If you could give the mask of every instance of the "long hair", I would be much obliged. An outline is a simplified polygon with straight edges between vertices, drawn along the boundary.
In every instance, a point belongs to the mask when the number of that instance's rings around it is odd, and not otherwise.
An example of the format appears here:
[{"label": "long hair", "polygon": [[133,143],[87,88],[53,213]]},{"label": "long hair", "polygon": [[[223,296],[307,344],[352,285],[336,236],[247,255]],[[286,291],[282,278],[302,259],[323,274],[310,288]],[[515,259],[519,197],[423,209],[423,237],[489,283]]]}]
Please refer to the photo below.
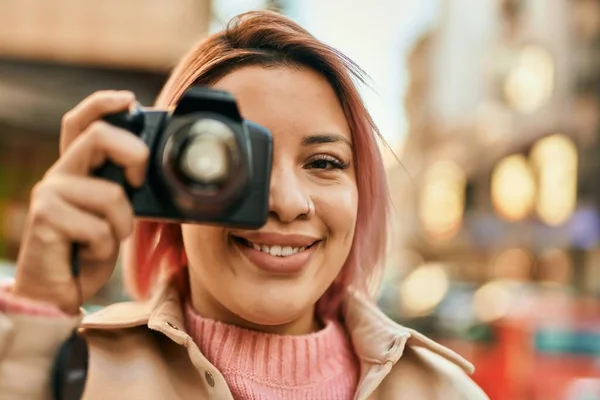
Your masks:
[{"label": "long hair", "polygon": [[[175,105],[184,92],[192,85],[210,85],[235,69],[251,65],[268,67],[283,66],[310,68],[325,77],[335,92],[350,126],[354,148],[354,155],[358,193],[358,210],[355,235],[349,255],[338,277],[318,302],[318,311],[322,313],[334,313],[348,288],[368,294],[372,283],[379,280],[387,245],[389,205],[389,195],[383,163],[377,142],[379,133],[356,88],[353,78],[365,83],[364,72],[343,54],[318,40],[297,24],[284,16],[268,11],[255,11],[240,15],[231,20],[226,29],[203,40],[179,61],[158,97],[156,106],[165,108]],[[139,300],[147,298],[159,277],[177,277],[187,279],[185,254],[179,224],[147,221],[138,221],[131,239],[125,247],[124,257],[125,285],[131,295]]]}]

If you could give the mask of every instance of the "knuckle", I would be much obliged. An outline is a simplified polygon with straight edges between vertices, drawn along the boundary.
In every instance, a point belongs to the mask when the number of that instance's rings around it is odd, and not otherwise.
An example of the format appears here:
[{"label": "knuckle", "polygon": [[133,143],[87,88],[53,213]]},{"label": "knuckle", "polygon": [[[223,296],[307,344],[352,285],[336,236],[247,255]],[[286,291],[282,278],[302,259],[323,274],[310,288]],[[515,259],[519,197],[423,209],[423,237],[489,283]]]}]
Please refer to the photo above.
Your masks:
[{"label": "knuckle", "polygon": [[129,206],[126,213],[122,216],[120,216],[119,223],[120,230],[119,235],[119,239],[122,240],[129,236],[133,232],[134,228],[134,219],[133,210]]},{"label": "knuckle", "polygon": [[103,222],[95,224],[88,228],[89,242],[99,244],[97,243],[102,243],[110,239],[111,235],[111,230],[107,222],[101,221]]},{"label": "knuckle", "polygon": [[105,134],[106,130],[106,125],[101,121],[98,120],[91,123],[88,128],[90,135],[97,139]]},{"label": "knuckle", "polygon": [[32,201],[43,196],[43,195],[46,190],[46,186],[47,178],[45,179],[40,181],[34,184],[34,185],[31,190],[31,197]]},{"label": "knuckle", "polygon": [[148,160],[150,156],[150,150],[148,146],[144,145],[145,146],[140,146],[140,149],[133,155],[136,165],[140,165],[141,166],[145,165]]},{"label": "knuckle", "polygon": [[63,177],[59,174],[46,174],[43,179],[35,184],[32,188],[30,194],[30,199],[32,202],[45,201],[47,203],[49,200],[54,198],[61,190],[64,185],[62,183]]},{"label": "knuckle", "polygon": [[53,246],[60,241],[59,235],[56,230],[48,225],[40,225],[31,231],[31,237],[36,245],[40,245],[43,247]]},{"label": "knuckle", "polygon": [[111,242],[102,242],[97,245],[94,249],[94,253],[97,260],[104,262],[105,261],[109,261],[113,255],[114,249],[114,244]]},{"label": "knuckle", "polygon": [[95,231],[95,237],[97,241],[105,242],[106,241],[110,241],[112,237],[112,230],[110,226],[107,222],[103,221],[102,223],[98,224],[98,226]]},{"label": "knuckle", "polygon": [[126,198],[125,192],[122,186],[117,184],[111,183],[107,185],[105,192],[106,200],[107,203],[110,203],[110,206],[114,206],[119,204],[125,202]]},{"label": "knuckle", "polygon": [[47,222],[49,217],[52,213],[53,204],[52,203],[53,195],[50,194],[51,189],[49,184],[45,181],[41,181],[34,186],[31,192],[31,199],[28,213],[32,217],[34,222]]},{"label": "knuckle", "polygon": [[98,102],[106,100],[108,97],[109,99],[114,92],[115,91],[109,90],[99,90],[91,94],[89,100],[92,102]]},{"label": "knuckle", "polygon": [[39,182],[34,186],[34,189],[40,196],[45,195],[49,195],[59,190],[62,177],[61,174],[48,174]]},{"label": "knuckle", "polygon": [[113,239],[112,230],[108,223],[101,223],[95,228],[90,241],[94,250],[93,252],[96,258],[102,259],[106,259],[112,255],[114,238]]},{"label": "knuckle", "polygon": [[61,126],[62,130],[66,130],[72,127],[77,117],[76,116],[75,111],[71,110],[64,114],[61,120]]},{"label": "knuckle", "polygon": [[141,151],[141,155],[140,156],[142,161],[147,161],[150,155],[150,148],[144,142],[144,145]]},{"label": "knuckle", "polygon": [[133,233],[134,229],[134,220],[133,215],[131,212],[130,215],[124,222],[125,229],[123,233],[123,236],[119,239],[124,239],[126,238]]},{"label": "knuckle", "polygon": [[31,221],[33,225],[38,226],[47,224],[51,215],[49,203],[48,198],[37,197],[31,202],[30,207],[28,213]]},{"label": "knuckle", "polygon": [[115,90],[101,90],[92,94],[90,98],[90,106],[101,109],[112,106],[112,104],[116,101],[117,97],[116,97],[118,92]]},{"label": "knuckle", "polygon": [[32,225],[37,227],[51,224],[53,212],[52,210],[53,208],[50,196],[36,196],[31,202],[29,208],[28,215]]},{"label": "knuckle", "polygon": [[94,147],[101,147],[106,142],[106,138],[107,132],[110,128],[107,124],[102,121],[97,120],[91,123],[87,130],[87,137],[92,143]]}]

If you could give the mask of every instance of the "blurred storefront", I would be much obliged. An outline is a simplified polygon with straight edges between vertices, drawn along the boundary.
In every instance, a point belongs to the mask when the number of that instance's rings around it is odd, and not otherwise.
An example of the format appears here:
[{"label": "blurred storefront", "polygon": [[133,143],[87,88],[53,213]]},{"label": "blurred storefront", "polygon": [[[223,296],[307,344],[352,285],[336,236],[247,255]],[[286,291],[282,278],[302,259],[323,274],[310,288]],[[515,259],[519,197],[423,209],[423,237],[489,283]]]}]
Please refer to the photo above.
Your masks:
[{"label": "blurred storefront", "polygon": [[[31,188],[58,156],[58,144],[61,116],[92,92],[104,89],[132,90],[142,104],[151,105],[175,62],[189,47],[208,32],[210,21],[210,0],[153,0],[82,2],[78,0],[6,0],[0,2],[0,260],[5,260],[1,274],[10,274],[10,263],[16,259]],[[110,290],[120,285],[108,285],[106,293],[100,295],[97,301],[102,302],[116,296]]]},{"label": "blurred storefront", "polygon": [[[380,301],[390,315],[441,339],[477,363],[476,378],[493,399],[538,400],[597,398],[600,376],[600,118],[600,0],[505,0],[492,2],[446,1],[439,27],[419,40],[408,62],[412,77],[406,101],[411,130],[402,161],[415,182],[393,186],[401,215],[396,232],[403,250],[393,253],[393,264]],[[389,180],[404,180],[405,171],[398,166]]]}]

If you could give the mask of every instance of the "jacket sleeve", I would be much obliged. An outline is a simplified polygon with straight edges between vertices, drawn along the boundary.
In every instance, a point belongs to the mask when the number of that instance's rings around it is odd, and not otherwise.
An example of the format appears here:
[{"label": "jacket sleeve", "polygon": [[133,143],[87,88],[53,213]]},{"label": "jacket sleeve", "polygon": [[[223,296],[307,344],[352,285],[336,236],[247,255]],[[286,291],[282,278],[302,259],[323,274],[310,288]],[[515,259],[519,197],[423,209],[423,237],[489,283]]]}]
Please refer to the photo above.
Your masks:
[{"label": "jacket sleeve", "polygon": [[60,347],[80,323],[82,316],[71,316],[64,314],[56,308],[46,303],[30,301],[11,294],[7,286],[0,290],[0,400],[21,399],[26,400],[51,399],[51,390],[50,381],[52,364]]}]

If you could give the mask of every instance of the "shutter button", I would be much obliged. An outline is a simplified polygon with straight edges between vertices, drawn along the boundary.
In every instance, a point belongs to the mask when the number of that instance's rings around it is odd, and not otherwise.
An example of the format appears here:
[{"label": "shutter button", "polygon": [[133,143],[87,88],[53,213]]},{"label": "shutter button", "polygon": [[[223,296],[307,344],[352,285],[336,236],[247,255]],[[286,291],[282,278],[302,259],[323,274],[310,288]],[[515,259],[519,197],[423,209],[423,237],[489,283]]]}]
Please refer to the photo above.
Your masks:
[{"label": "shutter button", "polygon": [[213,377],[211,373],[208,371],[206,371],[205,374],[205,378],[210,387],[214,387],[215,386],[215,382]]},{"label": "shutter button", "polygon": [[167,325],[171,328],[175,330],[179,330],[178,329],[176,326],[169,322],[166,322]]}]

